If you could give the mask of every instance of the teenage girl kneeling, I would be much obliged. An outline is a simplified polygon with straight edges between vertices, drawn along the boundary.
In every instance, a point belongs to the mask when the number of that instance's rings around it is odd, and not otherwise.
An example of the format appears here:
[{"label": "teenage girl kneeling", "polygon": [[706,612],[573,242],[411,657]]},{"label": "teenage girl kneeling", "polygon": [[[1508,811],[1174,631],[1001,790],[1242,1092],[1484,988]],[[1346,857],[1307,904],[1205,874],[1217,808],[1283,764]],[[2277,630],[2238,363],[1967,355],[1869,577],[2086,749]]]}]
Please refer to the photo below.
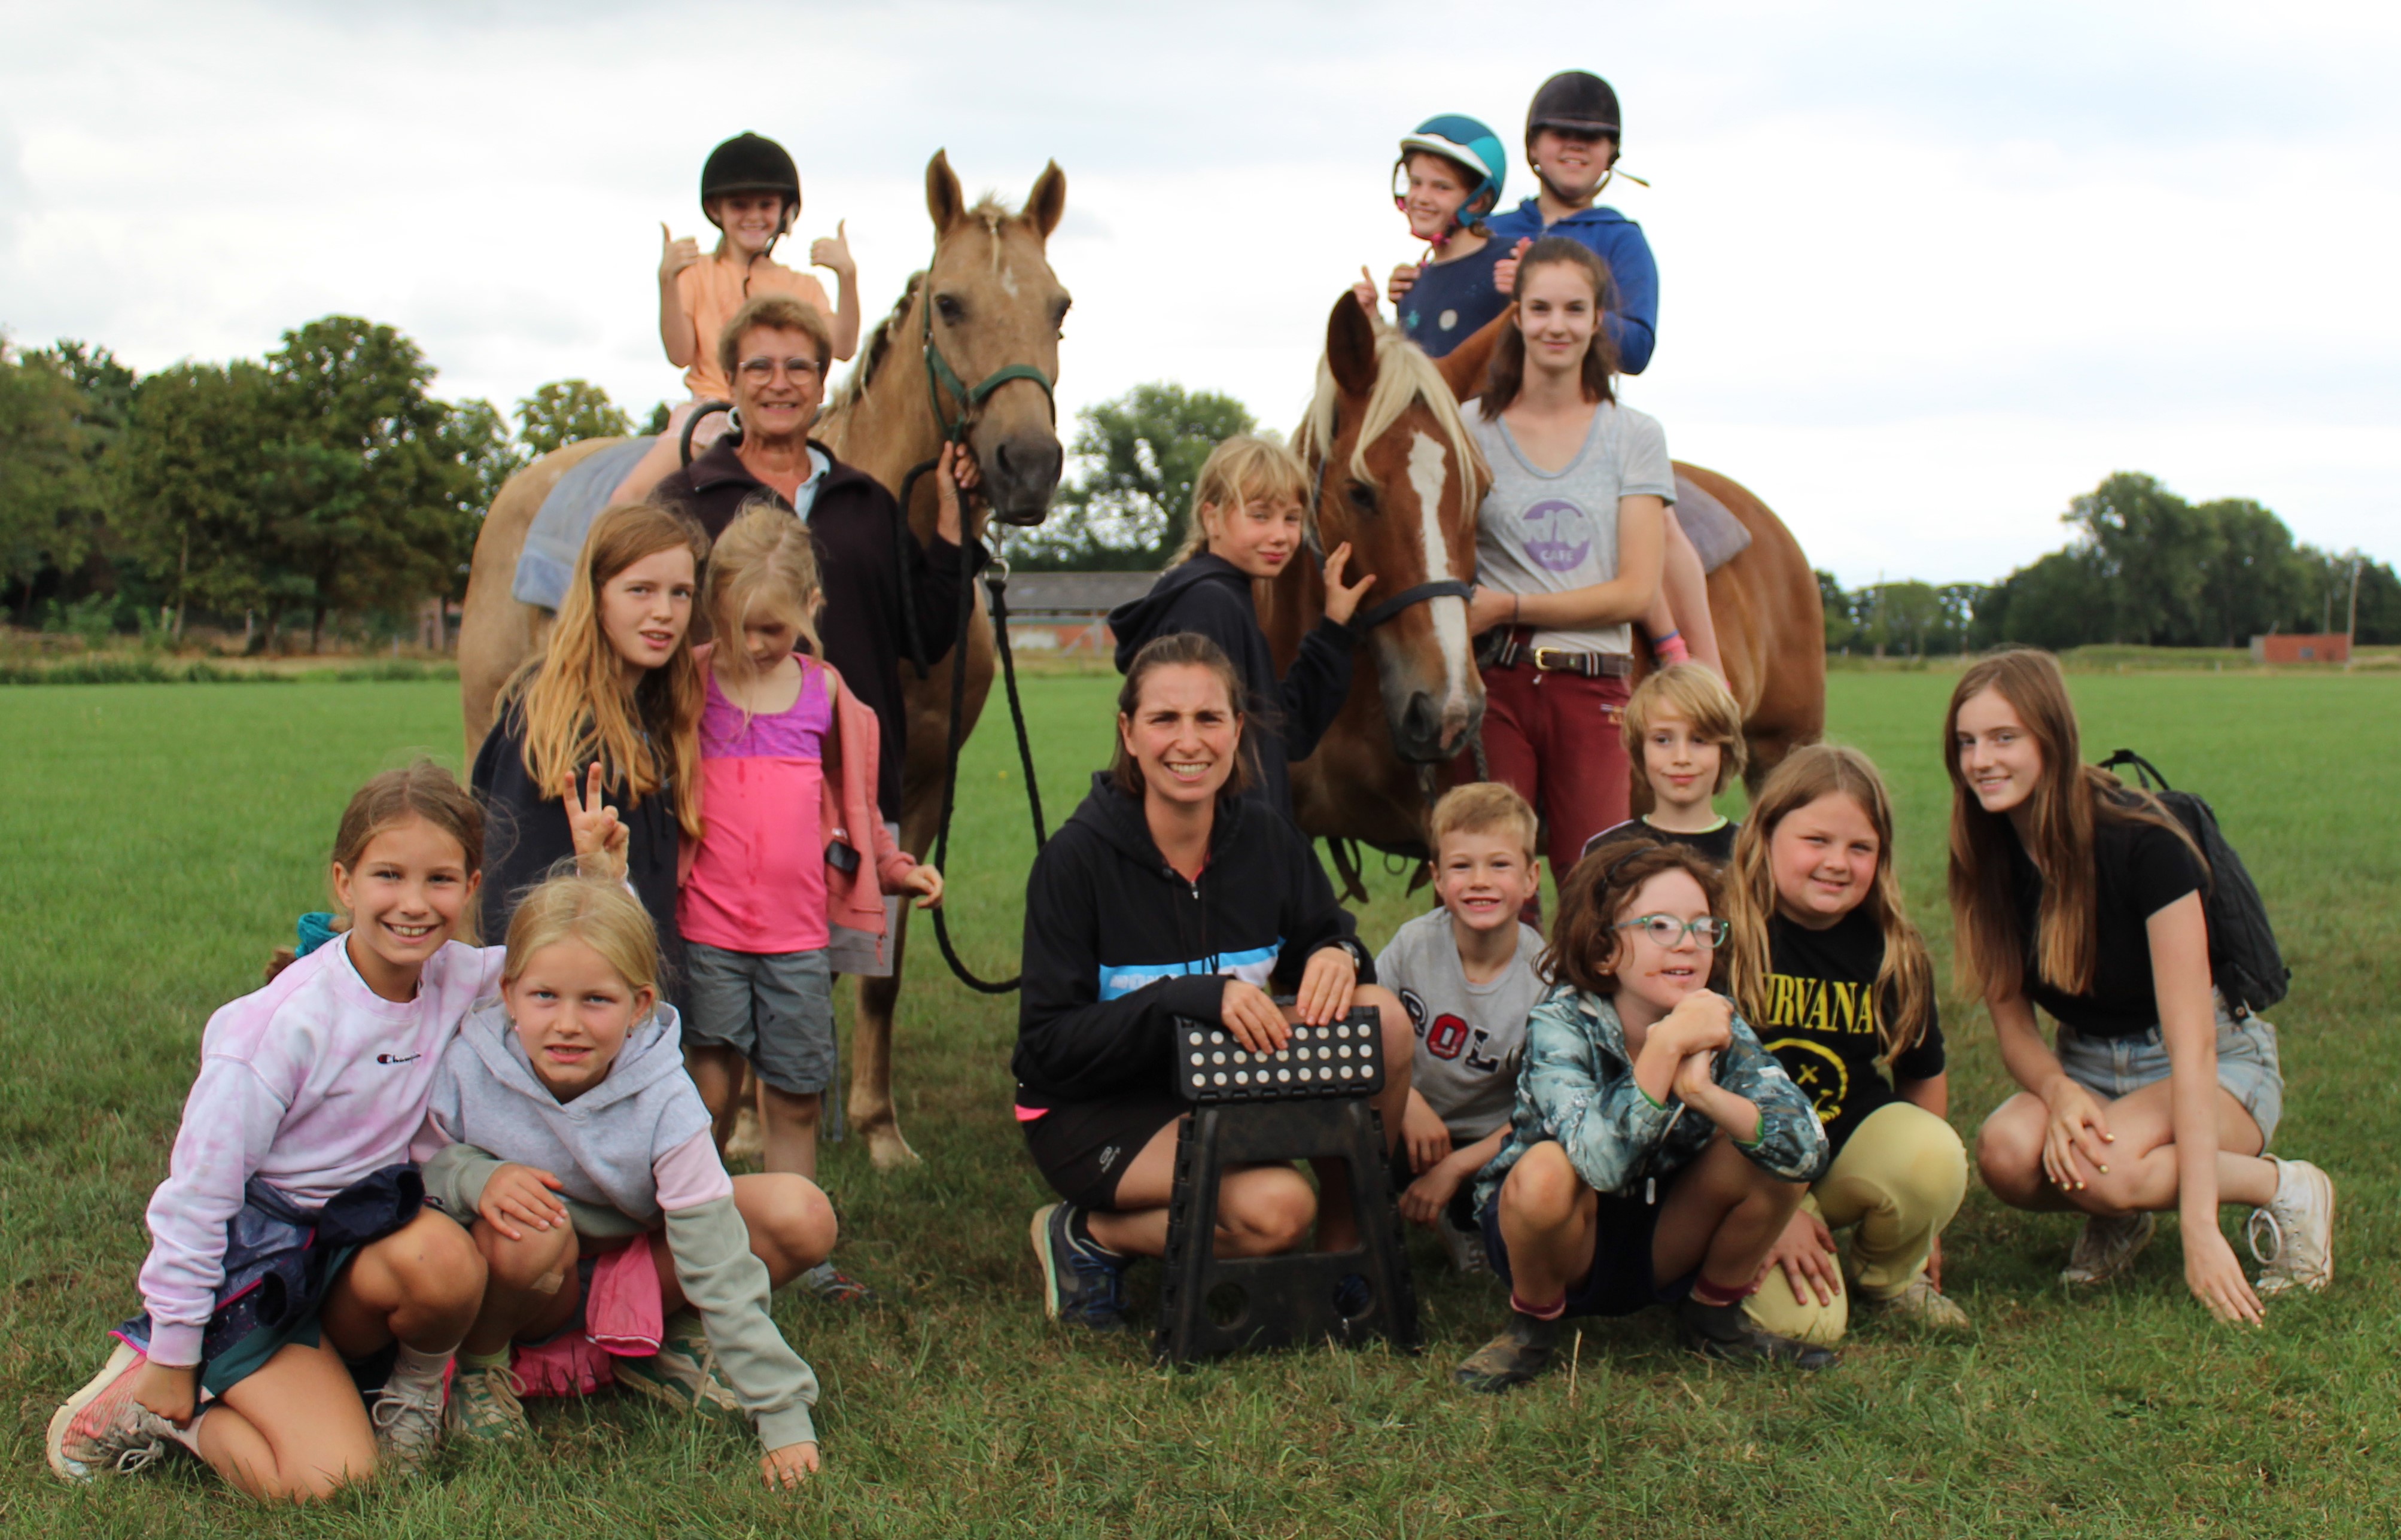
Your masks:
[{"label": "teenage girl kneeling", "polygon": [[1556,928],[1542,965],[1555,989],[1531,1013],[1510,1141],[1478,1179],[1480,1217],[1491,1266],[1512,1286],[1508,1328],[1461,1365],[1455,1376],[1472,1389],[1493,1394],[1530,1381],[1549,1368],[1563,1316],[1632,1314],[1655,1304],[1674,1310],[1685,1345],[1710,1357],[1827,1367],[1833,1353],[1763,1331],[1743,1311],[1779,1234],[1827,1162],[1827,1141],[1811,1106],[1722,996],[1713,992],[1728,927],[1716,914],[1719,880],[1712,865],[1690,847],[1639,840],[1603,847],[1579,863],[1560,891]]},{"label": "teenage girl kneeling", "polygon": [[[1771,1268],[1748,1306],[1754,1319],[1777,1334],[1828,1345],[1841,1338],[1854,1308],[1942,1329],[1965,1328],[1967,1315],[1940,1291],[1940,1235],[1962,1202],[1968,1172],[1963,1143],[1947,1121],[1947,1072],[1928,950],[1904,911],[1895,862],[1890,800],[1872,763],[1855,749],[1819,744],[1794,750],[1765,781],[1737,840],[1728,881],[1732,994],[1790,1078],[1814,1102],[1833,1157],[1777,1244]],[[1853,1231],[1847,1288],[1832,1232]]]}]

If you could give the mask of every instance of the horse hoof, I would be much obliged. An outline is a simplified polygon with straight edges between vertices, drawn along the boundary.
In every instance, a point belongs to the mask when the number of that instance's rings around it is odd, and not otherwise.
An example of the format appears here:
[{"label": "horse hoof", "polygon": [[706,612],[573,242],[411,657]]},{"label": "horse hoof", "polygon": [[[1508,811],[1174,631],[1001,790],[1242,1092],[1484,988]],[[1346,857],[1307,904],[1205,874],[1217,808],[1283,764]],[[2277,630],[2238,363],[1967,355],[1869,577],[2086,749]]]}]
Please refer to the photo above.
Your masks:
[{"label": "horse hoof", "polygon": [[728,1162],[761,1161],[763,1157],[764,1148],[762,1128],[754,1106],[744,1106],[737,1113],[734,1128],[727,1139],[723,1153]]},{"label": "horse hoof", "polygon": [[920,1163],[920,1158],[895,1127],[882,1127],[864,1131],[873,1166],[880,1172],[889,1173]]}]

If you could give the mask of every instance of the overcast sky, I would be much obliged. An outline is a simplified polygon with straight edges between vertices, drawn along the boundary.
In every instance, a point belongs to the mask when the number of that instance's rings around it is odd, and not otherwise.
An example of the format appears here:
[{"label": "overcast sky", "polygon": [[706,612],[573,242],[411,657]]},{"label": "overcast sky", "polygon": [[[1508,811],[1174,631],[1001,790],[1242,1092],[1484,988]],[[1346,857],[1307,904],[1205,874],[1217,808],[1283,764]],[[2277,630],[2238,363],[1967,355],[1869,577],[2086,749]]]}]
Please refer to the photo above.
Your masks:
[{"label": "overcast sky", "polygon": [[1233,392],[1270,425],[1290,426],[1305,398],[1329,304],[1364,260],[1379,272],[1416,254],[1384,191],[1396,137],[1436,111],[1475,114],[1516,143],[1530,91],[1555,68],[1591,67],[1618,88],[1628,124],[1624,165],[1653,180],[1604,195],[1646,228],[1663,272],[1659,351],[1626,398],[1662,419],[1673,452],[1751,486],[1845,581],[1990,579],[2061,543],[2065,503],[2114,469],[2148,470],[2189,498],[2257,497],[2311,543],[2401,559],[2401,307],[2394,274],[2401,211],[2401,15],[2392,6],[1780,3],[1749,5],[783,5],[541,4],[11,4],[0,27],[0,324],[25,344],[68,336],[108,345],[138,368],[264,352],[288,326],[336,310],[401,326],[439,366],[438,393],[510,404],[546,379],[585,376],[638,413],[682,391],[655,337],[657,225],[704,232],[694,189],[707,150],[744,128],[782,139],[800,161],[806,202],[789,260],[846,218],[870,318],[884,312],[929,244],[921,172],[943,145],[967,184],[1020,199],[1049,158],[1067,172],[1070,210],[1050,254],[1077,302],[1063,351],[1062,412],[1153,378]]}]

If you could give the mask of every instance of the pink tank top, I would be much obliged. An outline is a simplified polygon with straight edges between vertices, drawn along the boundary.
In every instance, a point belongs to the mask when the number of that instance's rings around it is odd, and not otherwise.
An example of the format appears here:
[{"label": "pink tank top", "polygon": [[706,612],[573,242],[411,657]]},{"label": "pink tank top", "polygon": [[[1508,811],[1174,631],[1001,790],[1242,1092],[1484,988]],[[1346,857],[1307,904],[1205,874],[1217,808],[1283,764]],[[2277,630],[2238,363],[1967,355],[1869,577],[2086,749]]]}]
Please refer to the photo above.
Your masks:
[{"label": "pink tank top", "polygon": [[830,940],[821,816],[824,740],[833,722],[822,665],[803,657],[803,680],[796,703],[785,711],[748,717],[724,695],[710,673],[700,727],[704,833],[679,902],[679,927],[683,939],[729,950],[769,955],[823,949]]}]

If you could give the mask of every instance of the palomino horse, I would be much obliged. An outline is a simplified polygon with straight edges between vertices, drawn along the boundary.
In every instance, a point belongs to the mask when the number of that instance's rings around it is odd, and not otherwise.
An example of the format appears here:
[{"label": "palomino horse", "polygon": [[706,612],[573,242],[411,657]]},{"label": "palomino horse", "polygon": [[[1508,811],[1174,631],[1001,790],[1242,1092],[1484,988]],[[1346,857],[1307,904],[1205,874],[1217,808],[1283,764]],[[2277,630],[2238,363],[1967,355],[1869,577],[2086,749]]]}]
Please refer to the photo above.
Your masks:
[{"label": "palomino horse", "polygon": [[[1351,570],[1378,575],[1368,601],[1445,579],[1474,575],[1477,510],[1489,480],[1478,457],[1454,447],[1465,437],[1458,403],[1476,393],[1505,315],[1441,360],[1430,360],[1344,296],[1329,319],[1328,350],[1311,415],[1294,441],[1316,474],[1313,517],[1325,546],[1348,538],[1360,555]],[[1351,698],[1310,758],[1292,766],[1296,816],[1309,833],[1407,852],[1423,851],[1432,771],[1454,756],[1481,716],[1482,688],[1467,653],[1463,608],[1440,598],[1373,632],[1378,686],[1355,678]],[[1782,522],[1748,489],[1716,473],[1678,462],[1675,470],[1721,501],[1752,534],[1750,546],[1708,576],[1708,595],[1730,684],[1744,713],[1751,788],[1792,749],[1820,736],[1825,714],[1821,594],[1804,555]],[[1323,612],[1324,584],[1315,570],[1288,571],[1258,592],[1261,615],[1282,667]],[[1648,801],[1637,776],[1638,806]]]},{"label": "palomino horse", "polygon": [[[861,362],[831,401],[813,436],[898,494],[912,468],[932,459],[958,420],[984,477],[981,501],[1004,523],[1030,527],[1044,518],[1064,459],[1045,380],[1055,380],[1060,330],[1069,301],[1044,253],[1064,210],[1065,179],[1054,162],[1035,181],[1022,213],[987,199],[969,206],[943,153],[926,168],[927,204],[936,237],[932,259],[871,337]],[[560,474],[608,439],[556,450],[510,479],[494,502],[477,541],[460,635],[462,708],[470,760],[493,720],[497,691],[539,643],[548,614],[511,598],[512,578],[532,517]],[[891,1039],[905,930],[893,937],[893,975],[860,982],[848,1111],[880,1169],[914,1160],[899,1129],[891,1088]],[[943,775],[952,667],[943,661],[922,679],[903,666],[909,717],[900,838],[904,847],[922,856],[935,833]],[[992,643],[981,592],[966,635],[966,722],[972,728],[995,674]],[[932,478],[920,475],[908,513],[912,532],[930,546],[937,512]],[[1016,388],[984,389],[1013,369]],[[938,398],[932,376],[946,369]]]}]

